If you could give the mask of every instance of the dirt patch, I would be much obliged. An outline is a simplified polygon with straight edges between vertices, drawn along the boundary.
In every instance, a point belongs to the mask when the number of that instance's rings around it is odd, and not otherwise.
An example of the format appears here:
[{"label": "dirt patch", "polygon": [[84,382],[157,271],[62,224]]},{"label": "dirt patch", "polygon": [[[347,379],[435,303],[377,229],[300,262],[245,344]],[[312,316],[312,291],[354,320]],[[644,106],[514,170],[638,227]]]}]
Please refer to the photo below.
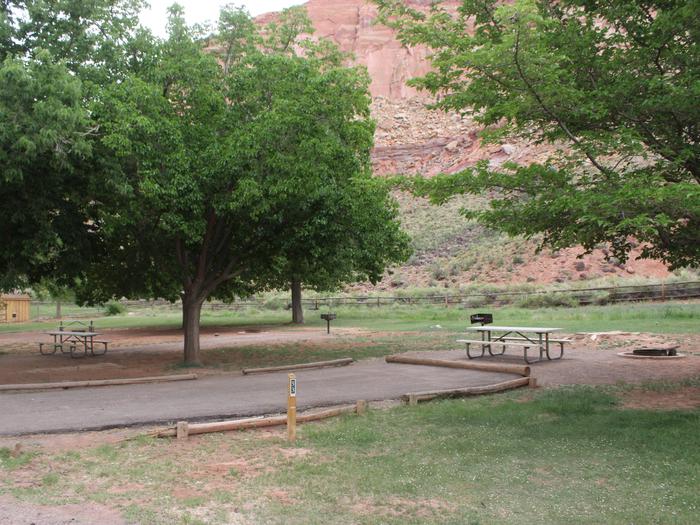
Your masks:
[{"label": "dirt patch", "polygon": [[[181,373],[182,349],[182,331],[174,329],[120,329],[104,331],[103,338],[110,341],[110,351],[104,356],[73,359],[66,355],[57,354],[46,356],[39,355],[37,341],[47,338],[44,334],[33,332],[0,334],[0,384],[92,380],[123,378],[133,378]],[[288,345],[293,343],[307,345],[331,345],[353,347],[342,339],[368,334],[360,329],[336,329],[329,337],[323,330],[316,328],[282,329],[273,328],[205,327],[201,334],[202,359],[205,366],[196,370],[198,375],[208,375],[224,373],[222,362],[229,370],[237,367],[236,355],[222,355],[219,349],[226,348]]]},{"label": "dirt patch", "polygon": [[94,525],[96,516],[99,516],[99,524],[104,525],[127,525],[119,512],[106,506],[93,503],[84,502],[78,505],[50,506],[21,502],[9,496],[0,496],[0,525]]},{"label": "dirt patch", "polygon": [[[560,334],[573,340],[566,348],[563,359],[550,361],[545,360],[530,365],[532,375],[536,378],[540,387],[581,384],[598,385],[625,383],[639,383],[649,381],[677,381],[700,376],[700,339],[694,334],[656,334],[625,332]],[[641,347],[671,343],[679,345],[678,351],[688,357],[676,360],[627,359],[616,355],[622,351],[626,351]],[[523,364],[522,354],[514,351],[503,356],[480,358],[480,362]],[[464,350],[458,351],[436,351],[430,355],[434,358],[455,359],[464,358]]]},{"label": "dirt patch", "polygon": [[408,516],[413,516],[422,518],[433,517],[436,515],[448,514],[454,510],[454,505],[444,500],[434,498],[430,499],[411,499],[396,497],[392,497],[383,501],[379,501],[372,499],[363,499],[357,500],[350,505],[352,512],[358,515],[365,516],[375,515],[393,517]]},{"label": "dirt patch", "polygon": [[625,394],[622,400],[622,407],[630,409],[657,410],[691,410],[700,407],[700,388],[696,387],[685,387],[677,390],[669,391],[658,391],[639,389],[635,389]]},{"label": "dirt patch", "polygon": [[0,437],[0,447],[13,448],[19,443],[24,451],[40,450],[50,453],[59,453],[85,449],[105,444],[115,444],[147,432],[147,429],[135,429],[119,429],[103,431],[90,431],[77,433],[59,434],[40,434],[17,437]]},{"label": "dirt patch", "polygon": [[288,491],[281,489],[271,489],[265,492],[266,497],[284,505],[294,505],[296,501],[291,495]]}]

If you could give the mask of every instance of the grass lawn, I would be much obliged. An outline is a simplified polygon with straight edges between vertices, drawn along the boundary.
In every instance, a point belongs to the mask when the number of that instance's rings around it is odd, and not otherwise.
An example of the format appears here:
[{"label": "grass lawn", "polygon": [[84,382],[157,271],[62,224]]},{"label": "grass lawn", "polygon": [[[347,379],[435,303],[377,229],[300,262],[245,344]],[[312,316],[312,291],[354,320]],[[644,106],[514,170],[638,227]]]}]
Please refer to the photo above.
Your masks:
[{"label": "grass lawn", "polygon": [[[292,342],[284,344],[230,347],[206,349],[202,351],[202,362],[205,367],[218,368],[225,370],[239,370],[243,368],[250,368],[287,365],[352,357],[356,360],[384,356],[409,351],[428,351],[448,348],[454,341],[454,334],[430,334],[418,334],[407,337],[385,336],[358,336],[335,338],[329,341],[312,341],[300,343]],[[177,364],[175,368],[185,368],[185,366]]]},{"label": "grass lawn", "polygon": [[[339,316],[332,326],[365,328],[371,330],[396,331],[435,331],[437,325],[448,330],[459,331],[469,324],[469,315],[478,311],[493,312],[495,324],[512,324],[538,326],[547,325],[560,327],[569,332],[621,330],[666,333],[695,333],[700,331],[700,301],[691,302],[637,303],[597,306],[542,308],[529,309],[512,307],[468,309],[453,307],[428,306],[424,307],[403,305],[375,307],[340,307],[333,309]],[[290,328],[290,312],[282,310],[205,311],[202,315],[202,325],[207,326],[230,326],[269,325]],[[146,309],[126,315],[95,318],[97,328],[179,327],[181,323],[180,312],[159,312]],[[56,320],[37,323],[23,323],[0,325],[0,332],[43,331],[56,327]],[[320,319],[320,312],[306,309],[306,326],[317,327],[325,326],[325,322]]]},{"label": "grass lawn", "polygon": [[[401,407],[301,427],[296,445],[285,442],[283,430],[204,435],[186,441],[143,439],[64,452],[29,451],[17,457],[0,447],[0,491],[28,501],[53,504],[98,502],[118,508],[130,522],[143,523],[439,524],[618,523],[696,523],[700,507],[700,410],[656,412],[621,408],[618,398],[630,392],[626,388],[575,388],[516,392],[502,395]],[[700,387],[698,379],[685,384]]]}]

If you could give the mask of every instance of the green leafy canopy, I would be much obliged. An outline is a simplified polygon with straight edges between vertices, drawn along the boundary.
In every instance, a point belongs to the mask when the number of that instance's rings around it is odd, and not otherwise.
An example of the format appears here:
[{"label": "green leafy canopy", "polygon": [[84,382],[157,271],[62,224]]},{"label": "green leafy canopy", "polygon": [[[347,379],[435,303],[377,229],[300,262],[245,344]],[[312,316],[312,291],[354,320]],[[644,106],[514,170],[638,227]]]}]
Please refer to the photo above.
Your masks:
[{"label": "green leafy canopy", "polygon": [[489,142],[511,136],[558,145],[559,151],[546,162],[527,165],[507,164],[498,170],[479,165],[460,174],[439,176],[431,182],[416,181],[416,192],[431,195],[437,203],[459,193],[493,194],[490,208],[484,211],[467,211],[467,216],[512,234],[544,235],[544,243],[556,248],[580,245],[590,251],[600,244],[611,244],[613,256],[625,260],[635,239],[643,244],[642,256],[659,259],[674,267],[700,264],[700,23],[697,1],[567,0],[554,2],[530,0],[502,3],[491,0],[462,0],[457,10],[443,9],[438,1],[428,10],[411,9],[403,0],[376,0],[385,23],[398,29],[401,39],[408,45],[424,44],[431,48],[433,71],[411,83],[439,96],[436,108],[469,112],[488,129],[481,138]]},{"label": "green leafy canopy", "polygon": [[94,211],[98,204],[92,187],[104,185],[104,174],[97,170],[95,164],[100,155],[98,146],[99,126],[91,112],[91,106],[102,87],[123,77],[124,72],[138,64],[139,50],[146,37],[136,29],[136,18],[141,2],[112,0],[58,0],[49,2],[33,0],[0,1],[0,200],[3,204],[0,208],[0,289],[10,289],[50,277],[64,284],[71,284],[93,252],[95,236]]},{"label": "green leafy canopy", "polygon": [[377,278],[387,264],[405,258],[408,243],[398,224],[396,207],[383,185],[372,183],[369,160],[375,126],[369,115],[368,75],[363,69],[342,66],[341,54],[325,43],[297,42],[298,32],[307,28],[298,10],[287,11],[261,34],[241,10],[225,9],[220,19],[219,36],[208,39],[206,51],[200,35],[185,25],[180,7],[170,11],[169,38],[153,47],[152,58],[142,69],[107,87],[93,108],[102,130],[100,145],[114,154],[106,168],[113,183],[102,192],[99,218],[103,255],[92,260],[81,294],[84,301],[97,302],[116,296],[181,298],[185,310],[186,360],[197,362],[198,342],[187,338],[198,329],[199,308],[214,295],[222,300],[285,284],[294,276],[316,287],[334,286],[353,278]]}]

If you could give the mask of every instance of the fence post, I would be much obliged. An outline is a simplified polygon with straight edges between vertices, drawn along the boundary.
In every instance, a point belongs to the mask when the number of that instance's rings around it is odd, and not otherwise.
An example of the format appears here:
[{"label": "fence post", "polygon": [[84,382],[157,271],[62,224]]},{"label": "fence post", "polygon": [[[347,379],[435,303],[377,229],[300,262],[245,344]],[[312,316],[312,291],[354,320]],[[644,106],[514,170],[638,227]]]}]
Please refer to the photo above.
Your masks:
[{"label": "fence post", "polygon": [[296,397],[297,387],[295,374],[291,373],[288,376],[288,397],[287,420],[288,441],[295,441],[296,437]]}]

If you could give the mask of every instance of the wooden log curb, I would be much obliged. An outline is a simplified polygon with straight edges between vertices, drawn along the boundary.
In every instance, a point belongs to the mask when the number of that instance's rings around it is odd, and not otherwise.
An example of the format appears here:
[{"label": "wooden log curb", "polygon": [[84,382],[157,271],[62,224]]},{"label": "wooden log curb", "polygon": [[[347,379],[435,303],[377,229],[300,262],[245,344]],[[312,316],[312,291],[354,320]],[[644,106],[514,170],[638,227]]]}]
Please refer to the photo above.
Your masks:
[{"label": "wooden log curb", "polygon": [[409,364],[464,369],[514,374],[526,377],[530,376],[530,366],[502,364],[478,363],[459,361],[419,358],[400,355],[390,355],[385,357],[385,362],[390,363]]},{"label": "wooden log curb", "polygon": [[50,383],[36,383],[0,385],[0,391],[33,390],[58,389],[78,388],[102,386],[125,385],[147,383],[153,383],[190,380],[197,380],[197,374],[182,374],[178,375],[158,376],[149,377],[100,380],[74,381],[70,381]]},{"label": "wooden log curb", "polygon": [[[183,423],[186,425],[188,436],[199,434],[228,431],[240,430],[285,425],[287,424],[287,415],[279,415],[281,416],[263,417],[257,417],[242,419],[209,423],[189,424],[188,426],[185,422],[180,422],[174,427],[157,430],[148,434],[155,437],[179,437],[183,435]],[[350,413],[357,413],[360,403],[353,405],[347,405],[330,409],[297,415],[296,420],[297,423],[302,423],[324,419]],[[359,408],[362,410],[367,407]]]},{"label": "wooden log curb", "polygon": [[415,405],[419,402],[442,398],[446,398],[461,397],[494,393],[505,391],[521,387],[530,385],[530,377],[523,377],[490,385],[443,390],[419,392],[404,394],[401,398],[403,402],[411,405]]},{"label": "wooden log curb", "polygon": [[260,368],[254,368],[242,369],[242,373],[245,375],[260,373],[264,373],[281,371],[294,370],[328,367],[337,366],[343,366],[351,364],[354,360],[353,358],[342,358],[340,359],[306,363],[291,365],[280,366]]}]

